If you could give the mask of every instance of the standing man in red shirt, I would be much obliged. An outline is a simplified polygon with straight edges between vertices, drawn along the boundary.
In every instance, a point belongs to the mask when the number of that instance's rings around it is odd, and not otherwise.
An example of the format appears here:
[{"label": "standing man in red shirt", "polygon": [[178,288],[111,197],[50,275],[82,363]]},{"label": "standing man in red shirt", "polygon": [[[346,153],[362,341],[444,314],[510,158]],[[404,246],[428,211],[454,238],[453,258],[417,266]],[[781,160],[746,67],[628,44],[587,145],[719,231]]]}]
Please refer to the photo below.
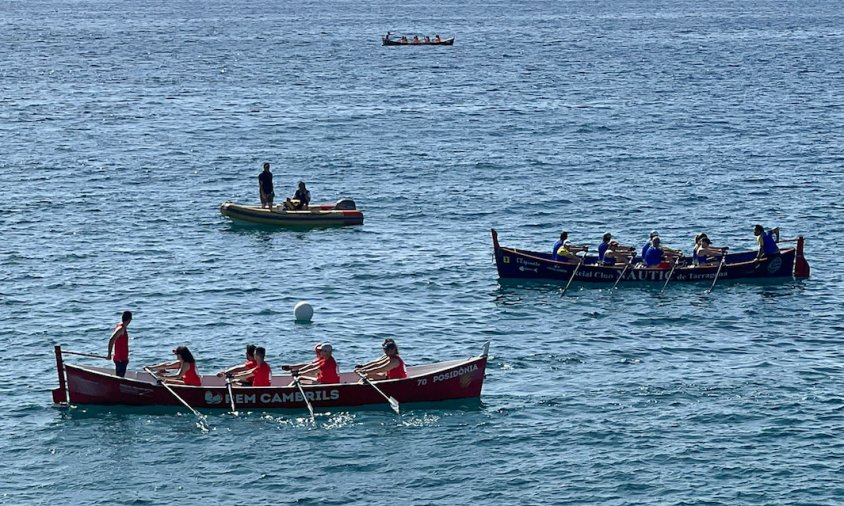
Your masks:
[{"label": "standing man in red shirt", "polygon": [[127,328],[132,320],[132,315],[131,311],[124,311],[122,315],[122,321],[116,325],[108,344],[108,358],[113,360],[115,367],[115,374],[120,377],[124,377],[126,372],[129,361],[129,353],[128,349],[129,339]]}]

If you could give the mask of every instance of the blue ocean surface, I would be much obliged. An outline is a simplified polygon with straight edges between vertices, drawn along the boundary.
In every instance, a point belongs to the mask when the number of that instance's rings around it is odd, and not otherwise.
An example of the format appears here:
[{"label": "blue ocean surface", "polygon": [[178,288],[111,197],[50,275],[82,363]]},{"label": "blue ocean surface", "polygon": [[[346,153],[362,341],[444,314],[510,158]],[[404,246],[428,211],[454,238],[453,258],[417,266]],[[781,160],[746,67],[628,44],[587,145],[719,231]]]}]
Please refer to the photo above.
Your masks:
[{"label": "blue ocean surface", "polygon": [[[0,405],[0,504],[603,504],[841,504],[844,500],[844,273],[838,243],[844,232],[844,9],[834,0],[712,2],[642,0],[359,2],[4,0],[0,3]],[[409,365],[469,357],[491,340],[491,356],[480,402],[403,406],[401,417],[387,409],[318,410],[314,425],[303,411],[208,412],[205,433],[188,410],[78,406],[56,409],[49,393],[58,384],[52,344],[101,355],[122,310],[133,310],[130,369],[167,359],[172,346],[189,345],[203,374],[240,362],[245,343],[266,345],[271,365],[308,360],[315,342],[330,341],[342,369],[377,356],[382,339],[394,336]],[[694,234],[705,230],[717,246],[753,249],[753,224],[781,227],[783,237],[805,236],[811,279],[758,283],[683,284],[623,287],[616,291],[576,284],[561,298],[560,284],[499,282],[493,262],[490,228],[497,228],[503,245],[547,251],[564,228],[574,241],[597,245],[604,231],[639,247],[656,228],[667,245],[690,251]],[[278,196],[292,195],[297,180],[305,180],[318,203],[352,197],[367,216],[363,227],[295,231],[237,226],[218,214],[221,201],[257,202],[257,175],[265,160],[272,164]],[[454,47],[381,47],[379,37],[386,32],[457,37]],[[304,299],[316,308],[312,325],[295,324],[291,308]],[[73,363],[109,365],[77,356]]]}]

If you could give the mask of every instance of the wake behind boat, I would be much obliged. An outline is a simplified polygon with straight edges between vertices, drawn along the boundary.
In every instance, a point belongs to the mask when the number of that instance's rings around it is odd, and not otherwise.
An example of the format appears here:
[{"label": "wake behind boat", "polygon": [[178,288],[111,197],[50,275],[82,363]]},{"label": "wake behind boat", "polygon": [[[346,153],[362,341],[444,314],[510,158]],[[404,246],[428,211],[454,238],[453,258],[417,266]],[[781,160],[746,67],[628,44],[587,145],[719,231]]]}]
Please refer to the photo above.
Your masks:
[{"label": "wake behind boat", "polygon": [[[723,265],[716,263],[693,265],[690,258],[682,258],[674,269],[663,266],[626,268],[625,264],[607,265],[598,262],[595,256],[584,256],[582,262],[553,260],[550,253],[524,250],[499,245],[497,231],[493,228],[492,235],[495,260],[499,277],[503,279],[546,279],[567,282],[571,280],[589,283],[667,282],[689,282],[738,279],[809,278],[810,268],[803,255],[804,237],[798,237],[796,247],[780,250],[778,254],[759,258],[756,251],[737,252],[724,255]],[[641,258],[637,257],[633,262],[638,264]]]},{"label": "wake behind boat", "polygon": [[304,228],[361,225],[364,220],[363,211],[357,209],[353,199],[341,199],[335,204],[315,204],[306,209],[293,210],[285,209],[283,205],[277,205],[272,208],[263,208],[259,205],[246,205],[227,201],[220,205],[220,213],[235,221],[254,224]]},{"label": "wake behind boat", "polygon": [[[57,345],[55,349],[59,386],[52,391],[53,403],[60,404],[123,405],[136,406],[178,406],[181,402],[148,372],[127,371],[125,378],[116,376],[113,367],[93,367],[64,363],[61,347]],[[407,366],[407,378],[376,381],[372,381],[383,393],[403,403],[430,402],[480,397],[490,343],[486,343],[480,356],[416,366]],[[302,391],[291,384],[293,378],[290,374],[272,375],[271,387],[233,387],[234,404],[239,408],[307,408],[303,393],[314,407],[350,407],[385,403],[384,397],[370,385],[360,382],[360,377],[354,372],[340,373],[340,382],[335,384],[301,385]],[[213,375],[200,376],[202,386],[167,385],[193,408],[212,408],[227,409],[231,401],[224,378]]]}]

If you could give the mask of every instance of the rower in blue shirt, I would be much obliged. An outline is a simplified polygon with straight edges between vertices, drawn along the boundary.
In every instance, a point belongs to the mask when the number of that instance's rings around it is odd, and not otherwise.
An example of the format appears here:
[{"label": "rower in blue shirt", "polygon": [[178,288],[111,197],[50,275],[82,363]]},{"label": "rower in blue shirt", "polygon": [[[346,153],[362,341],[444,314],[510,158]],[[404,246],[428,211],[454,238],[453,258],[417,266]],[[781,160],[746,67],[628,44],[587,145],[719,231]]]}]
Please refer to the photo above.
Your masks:
[{"label": "rower in blue shirt", "polygon": [[669,261],[672,260],[678,263],[682,261],[682,252],[661,245],[659,235],[650,240],[649,246],[646,250],[643,259],[645,267],[669,267]]},{"label": "rower in blue shirt", "polygon": [[757,259],[761,258],[765,256],[775,255],[779,253],[779,249],[777,243],[779,240],[779,228],[777,227],[765,232],[764,228],[760,223],[754,226],[754,234],[756,237],[759,248]]},{"label": "rower in blue shirt", "polygon": [[610,242],[612,238],[612,234],[609,232],[603,233],[601,244],[597,247],[598,257],[598,262],[603,262],[605,257],[606,252],[609,247]]},{"label": "rower in blue shirt", "polygon": [[560,239],[555,243],[552,249],[552,255],[551,260],[558,260],[557,252],[561,246],[563,246],[566,241],[568,237],[567,231],[563,231],[560,235]]},{"label": "rower in blue shirt", "polygon": [[643,250],[643,259],[645,267],[657,267],[662,262],[663,256],[663,251],[660,247],[660,240],[658,236],[654,236],[648,243]]},{"label": "rower in blue shirt", "polygon": [[643,247],[641,252],[641,256],[644,258],[647,252],[647,251],[651,244],[651,240],[654,238],[659,236],[658,232],[654,230],[652,231],[651,231],[649,235],[649,239]]}]

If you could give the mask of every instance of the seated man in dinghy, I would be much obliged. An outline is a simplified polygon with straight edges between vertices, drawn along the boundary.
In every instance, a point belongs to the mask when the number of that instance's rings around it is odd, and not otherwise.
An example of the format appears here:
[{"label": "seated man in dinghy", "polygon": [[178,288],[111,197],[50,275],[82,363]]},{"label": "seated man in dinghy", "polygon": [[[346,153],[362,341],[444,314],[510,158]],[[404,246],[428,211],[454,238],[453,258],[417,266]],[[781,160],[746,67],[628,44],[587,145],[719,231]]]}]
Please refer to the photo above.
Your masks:
[{"label": "seated man in dinghy", "polygon": [[284,207],[287,210],[302,210],[307,209],[311,200],[311,196],[309,191],[306,187],[305,181],[298,181],[298,187],[293,197],[285,200]]},{"label": "seated man in dinghy", "polygon": [[393,339],[386,339],[382,345],[383,355],[374,361],[356,367],[354,371],[364,374],[369,380],[399,379],[406,378],[407,374],[405,365],[402,359],[399,355],[399,351],[395,342]]}]

